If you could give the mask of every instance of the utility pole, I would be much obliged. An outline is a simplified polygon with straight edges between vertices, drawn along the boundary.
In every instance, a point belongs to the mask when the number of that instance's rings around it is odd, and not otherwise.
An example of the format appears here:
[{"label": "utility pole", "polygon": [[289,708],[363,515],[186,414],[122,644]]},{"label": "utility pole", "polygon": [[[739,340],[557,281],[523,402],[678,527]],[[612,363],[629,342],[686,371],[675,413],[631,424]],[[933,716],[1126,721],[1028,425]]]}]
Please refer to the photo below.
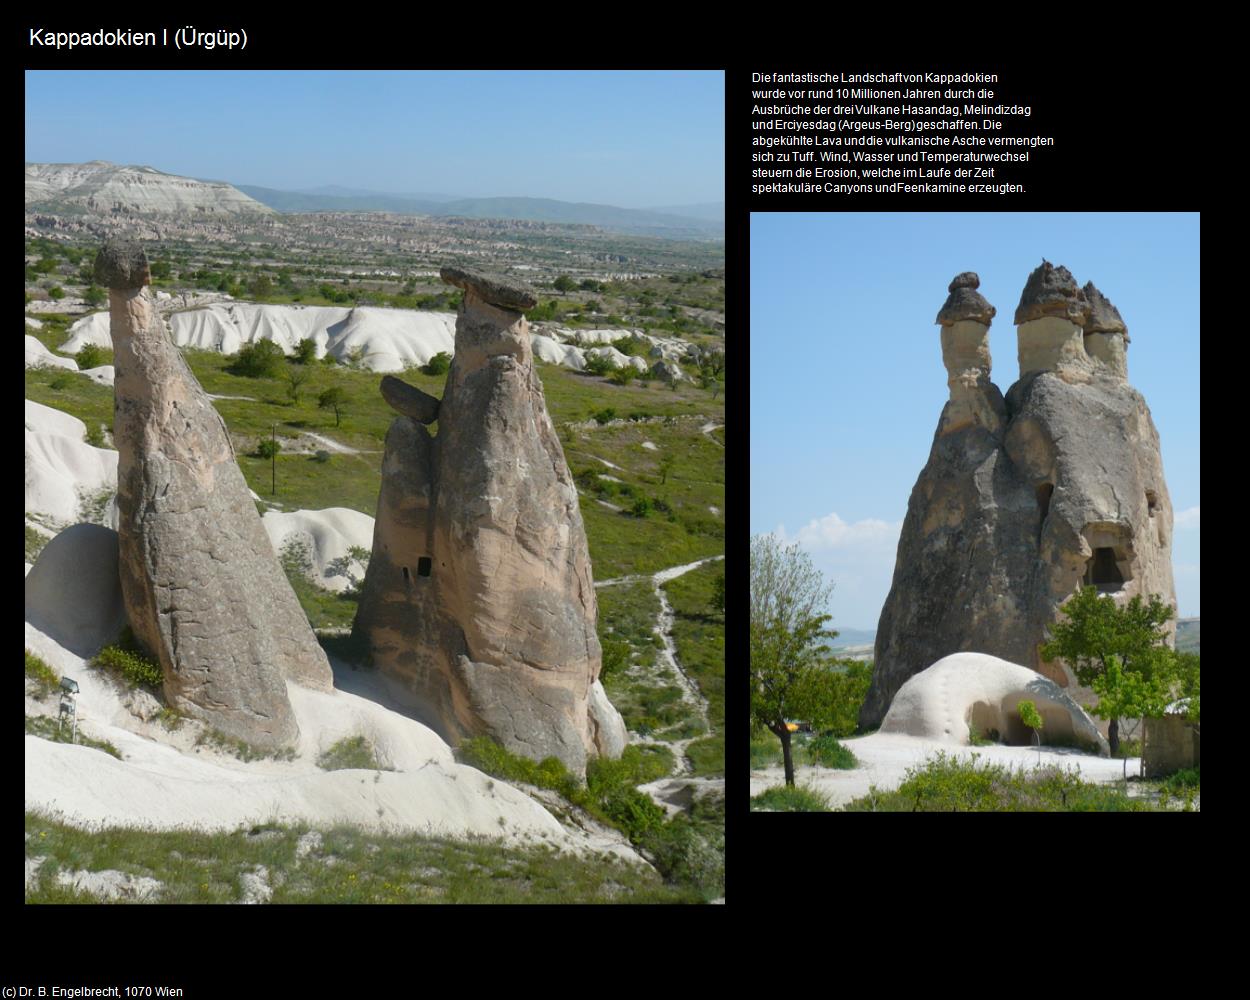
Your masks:
[{"label": "utility pole", "polygon": [[271,431],[271,444],[274,446],[271,451],[271,495],[276,495],[276,423],[273,423]]}]

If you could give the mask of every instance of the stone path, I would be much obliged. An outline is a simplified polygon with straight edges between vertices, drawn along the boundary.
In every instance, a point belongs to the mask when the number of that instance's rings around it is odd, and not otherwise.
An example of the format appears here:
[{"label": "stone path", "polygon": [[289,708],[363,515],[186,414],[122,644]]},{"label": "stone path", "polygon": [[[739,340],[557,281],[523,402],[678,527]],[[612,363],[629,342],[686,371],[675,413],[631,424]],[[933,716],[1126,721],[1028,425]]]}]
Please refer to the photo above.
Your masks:
[{"label": "stone path", "polygon": [[634,739],[635,742],[666,746],[673,752],[677,765],[677,774],[686,775],[693,773],[693,765],[686,756],[686,749],[692,741],[705,738],[711,730],[708,714],[708,702],[699,689],[697,682],[684,671],[677,657],[672,632],[674,613],[662,584],[709,563],[724,559],[723,554],[659,571],[651,575],[634,575],[595,582],[597,588],[649,581],[660,604],[660,611],[652,631],[661,638],[663,644],[656,657],[661,672],[665,666],[670,668],[682,692],[682,700],[691,706],[697,716],[702,720],[705,731],[697,736],[680,740]]}]

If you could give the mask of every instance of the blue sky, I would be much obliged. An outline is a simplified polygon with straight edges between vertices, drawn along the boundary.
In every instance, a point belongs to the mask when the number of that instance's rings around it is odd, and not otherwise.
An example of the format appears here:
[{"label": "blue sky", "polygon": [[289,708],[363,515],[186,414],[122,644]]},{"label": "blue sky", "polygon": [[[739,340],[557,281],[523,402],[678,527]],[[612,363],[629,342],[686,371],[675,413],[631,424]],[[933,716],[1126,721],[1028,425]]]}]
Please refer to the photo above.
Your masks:
[{"label": "blue sky", "polygon": [[473,197],[524,196],[604,203],[633,208],[721,201],[724,195],[724,74],[719,71],[495,71],[491,72],[227,71],[27,71],[25,155],[26,162],[81,162],[95,159],[150,166],[171,174],[288,189],[337,185],[382,191],[443,193]]},{"label": "blue sky", "polygon": [[1144,395],[1160,435],[1165,475],[1176,518],[1172,555],[1180,615],[1199,616],[1199,217],[1195,214],[986,213],[757,213],[751,219],[751,532],[778,531],[802,543],[834,588],[830,609],[834,627],[875,628],[892,578],[898,535],[912,487],[925,463],[948,391],[935,318],[954,274],[971,269],[981,275],[980,291],[998,310],[990,331],[993,380],[1004,392],[1018,376],[1013,314],[1028,275],[1044,258],[1067,267],[1082,285],[1091,279],[1119,310],[1130,330],[1129,381]]}]

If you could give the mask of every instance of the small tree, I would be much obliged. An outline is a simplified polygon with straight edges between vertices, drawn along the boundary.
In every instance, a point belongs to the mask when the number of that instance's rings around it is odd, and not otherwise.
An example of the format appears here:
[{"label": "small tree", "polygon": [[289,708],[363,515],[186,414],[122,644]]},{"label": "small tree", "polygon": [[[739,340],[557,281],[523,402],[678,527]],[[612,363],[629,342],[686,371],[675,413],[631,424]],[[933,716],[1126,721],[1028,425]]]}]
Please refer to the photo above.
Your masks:
[{"label": "small tree", "polygon": [[314,340],[310,338],[304,338],[299,341],[294,358],[295,362],[302,365],[308,365],[313,363],[316,359],[316,344]]},{"label": "small tree", "polygon": [[284,375],[287,386],[287,393],[293,403],[298,404],[301,388],[308,380],[310,376],[308,369],[302,366],[289,366]]},{"label": "small tree", "polygon": [[771,731],[782,743],[785,783],[795,785],[789,717],[803,718],[818,727],[832,723],[837,697],[835,674],[821,662],[819,639],[835,637],[837,633],[824,628],[831,617],[823,612],[831,592],[807,555],[796,545],[785,547],[772,535],[755,535],[750,542],[750,663],[752,727]]},{"label": "small tree", "polygon": [[1044,722],[1035,705],[1031,700],[1024,700],[1018,703],[1017,708],[1024,724],[1032,729],[1034,733],[1034,744],[1038,746],[1040,759],[1040,730],[1044,727]]},{"label": "small tree", "polygon": [[1051,626],[1051,639],[1039,649],[1044,661],[1063,660],[1071,665],[1080,684],[1094,690],[1100,701],[1091,711],[1096,716],[1110,720],[1108,734],[1112,754],[1119,753],[1119,719],[1162,713],[1158,703],[1170,686],[1176,658],[1166,646],[1166,625],[1175,612],[1155,594],[1146,604],[1140,594],[1120,608],[1111,596],[1101,596],[1093,586],[1080,589],[1061,609],[1067,619]]},{"label": "small tree", "polygon": [[673,467],[673,458],[669,455],[665,455],[659,462],[658,468],[662,478],[662,484],[666,484],[667,476]]},{"label": "small tree", "polygon": [[341,387],[335,386],[323,391],[318,397],[318,404],[320,409],[333,409],[336,420],[335,427],[339,427],[341,417],[346,401],[346,395]]},{"label": "small tree", "polygon": [[262,458],[267,459],[273,459],[281,450],[281,443],[271,439],[259,439],[257,447],[257,455]]},{"label": "small tree", "polygon": [[552,287],[563,294],[566,294],[577,287],[575,282],[568,275],[559,275],[553,282]]}]

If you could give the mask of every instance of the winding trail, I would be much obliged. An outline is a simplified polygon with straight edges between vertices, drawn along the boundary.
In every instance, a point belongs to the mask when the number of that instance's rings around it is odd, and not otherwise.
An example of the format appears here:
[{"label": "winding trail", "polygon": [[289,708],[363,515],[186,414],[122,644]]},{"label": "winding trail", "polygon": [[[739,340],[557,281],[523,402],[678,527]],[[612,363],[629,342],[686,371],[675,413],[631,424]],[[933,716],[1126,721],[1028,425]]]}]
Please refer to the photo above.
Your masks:
[{"label": "winding trail", "polygon": [[682,700],[691,706],[703,723],[704,732],[696,736],[680,740],[666,740],[634,738],[632,742],[666,746],[671,750],[677,763],[678,776],[693,774],[693,765],[686,755],[687,746],[696,740],[705,738],[711,731],[707,700],[702,694],[696,681],[686,674],[677,657],[672,632],[674,612],[662,585],[708,563],[723,560],[723,554],[662,570],[650,575],[633,575],[596,582],[595,588],[645,582],[650,582],[660,605],[660,611],[652,631],[661,638],[663,646],[657,653],[657,672],[663,672],[665,667],[670,668],[682,692]]},{"label": "winding trail", "polygon": [[725,445],[712,435],[712,432],[725,425],[710,422],[703,425],[700,429],[701,433],[708,437],[714,443],[723,449]]}]

